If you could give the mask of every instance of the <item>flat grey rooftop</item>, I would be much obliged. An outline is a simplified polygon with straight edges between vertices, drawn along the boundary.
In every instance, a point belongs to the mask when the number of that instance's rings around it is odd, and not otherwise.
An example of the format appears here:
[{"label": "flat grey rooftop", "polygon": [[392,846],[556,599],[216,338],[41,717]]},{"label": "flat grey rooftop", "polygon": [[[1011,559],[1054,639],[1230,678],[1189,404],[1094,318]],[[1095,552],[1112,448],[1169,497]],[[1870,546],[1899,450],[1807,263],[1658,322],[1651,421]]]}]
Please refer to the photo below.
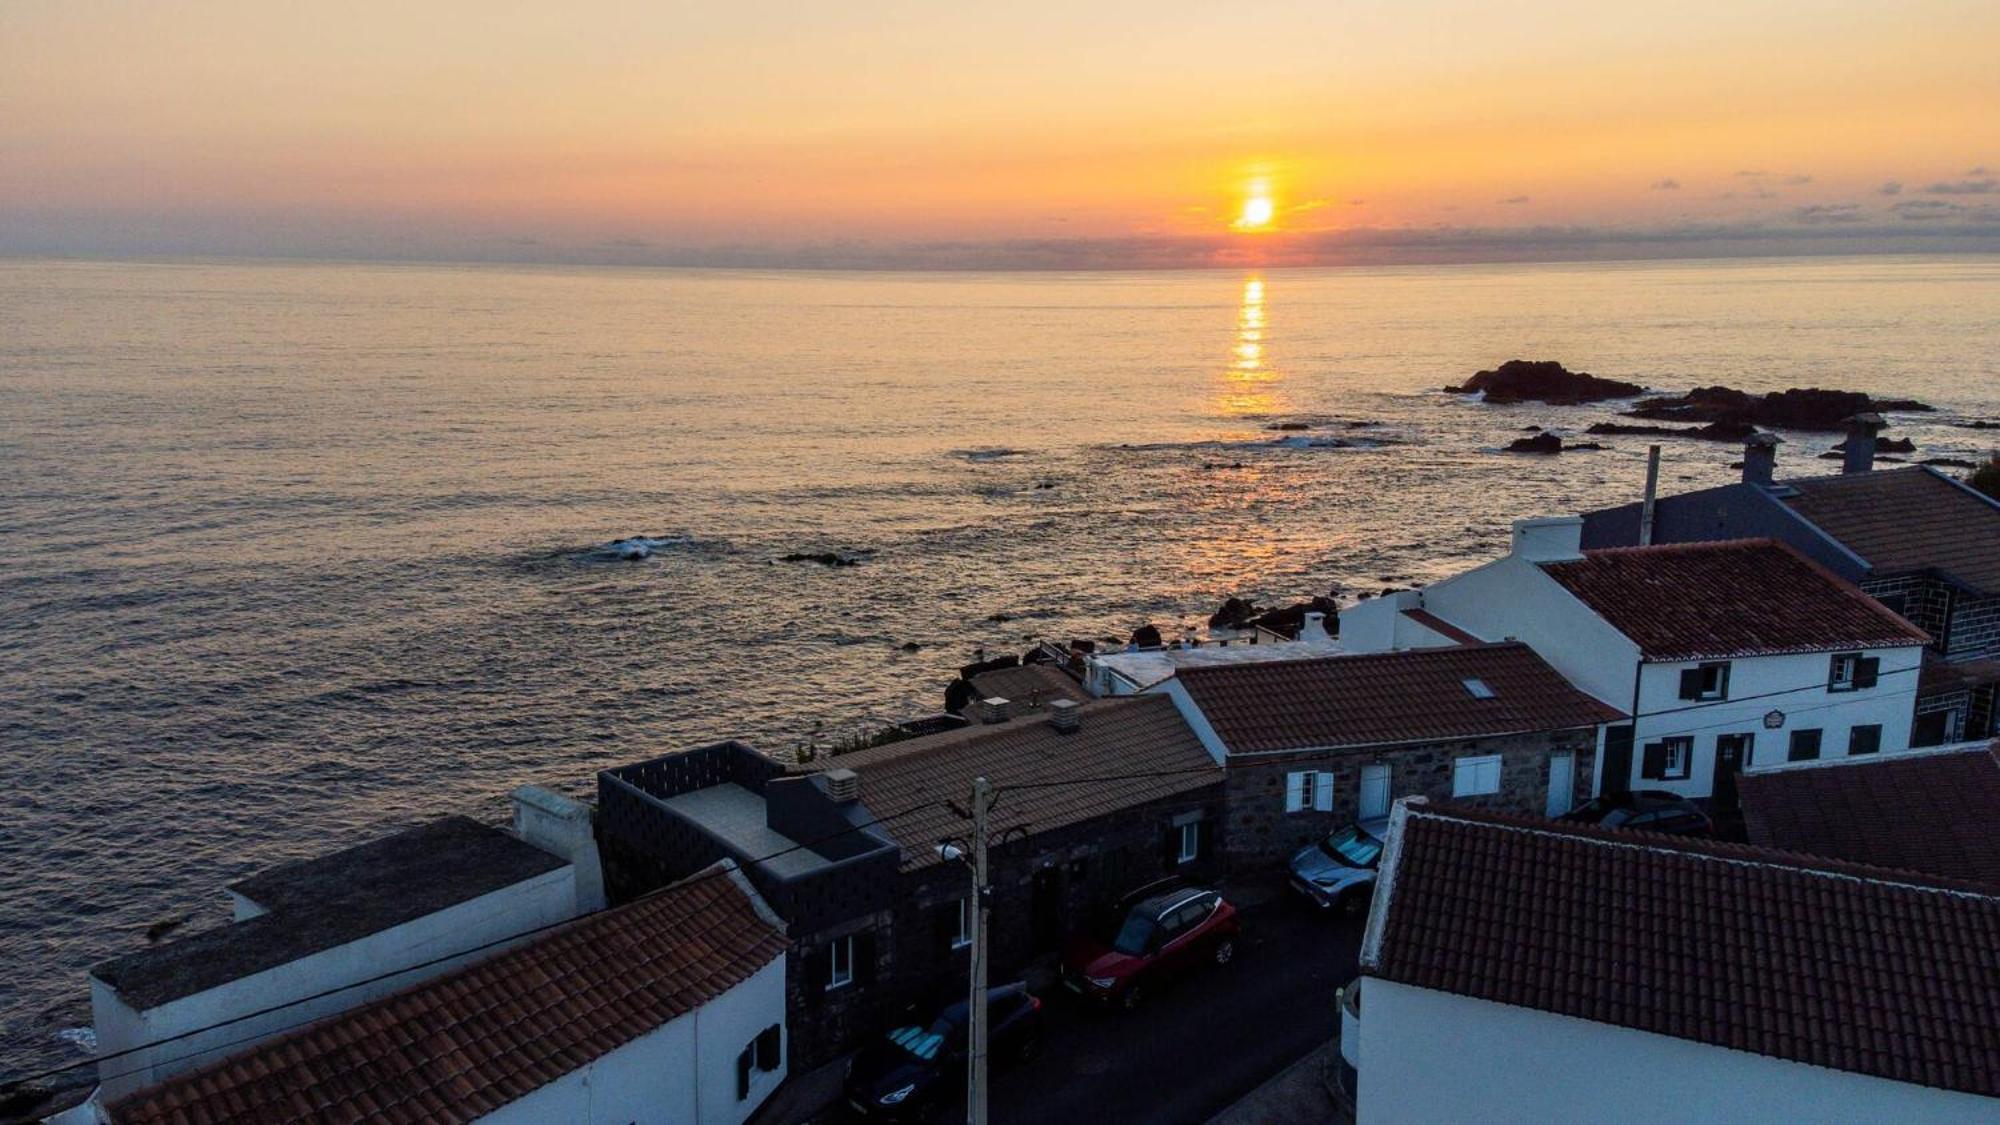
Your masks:
[{"label": "flat grey rooftop", "polygon": [[462,816],[450,816],[336,853],[279,867],[231,885],[229,889],[267,909],[270,913],[97,964],[91,974],[114,987],[134,1009],[149,1009],[376,933],[568,865],[567,860],[525,843],[503,831]]},{"label": "flat grey rooftop", "polygon": [[763,860],[759,865],[780,878],[790,879],[822,870],[832,862],[810,848],[768,827],[765,801],[760,795],[733,783],[721,783],[666,799],[662,803],[751,860]]}]

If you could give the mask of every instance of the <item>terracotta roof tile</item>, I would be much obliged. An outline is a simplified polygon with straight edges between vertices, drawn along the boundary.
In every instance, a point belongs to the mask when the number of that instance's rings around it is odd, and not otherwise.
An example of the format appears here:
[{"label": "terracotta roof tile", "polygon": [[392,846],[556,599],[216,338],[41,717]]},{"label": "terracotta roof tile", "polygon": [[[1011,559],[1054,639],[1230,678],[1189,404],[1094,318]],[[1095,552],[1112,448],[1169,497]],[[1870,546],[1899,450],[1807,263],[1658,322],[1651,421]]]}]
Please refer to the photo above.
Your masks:
[{"label": "terracotta roof tile", "polygon": [[2000,897],[1972,885],[1751,847],[1634,832],[1583,828],[1411,802],[1401,806],[1383,879],[1388,897],[1363,952],[1364,971],[1381,979],[1812,1064],[1984,1095],[2000,1095],[2000,1057],[1993,1036],[2000,1023]]},{"label": "terracotta roof tile", "polygon": [[1744,774],[1738,779],[1746,830],[1752,843],[1879,867],[1905,869],[2000,886],[2000,766],[1989,749],[1943,753],[1881,754],[1861,759],[1837,759],[1823,765]]},{"label": "terracotta roof tile", "polygon": [[1045,664],[1032,664],[991,670],[977,674],[969,681],[978,696],[963,712],[976,719],[980,700],[996,697],[1009,700],[1007,714],[1011,718],[1044,708],[1050,702],[1062,699],[1084,704],[1093,698],[1074,677],[1059,669]]},{"label": "terracotta roof tile", "polygon": [[1763,539],[1599,549],[1585,552],[1583,559],[1540,564],[1544,572],[1637,645],[1648,659],[1687,660],[1923,644],[1928,636],[1855,588],[1784,544]]},{"label": "terracotta roof tile", "polygon": [[712,869],[629,905],[593,914],[476,964],[336,1016],[126,1098],[109,1108],[117,1125],[302,1125],[365,1120],[393,1125],[472,1121],[698,1007],[751,976],[785,951],[785,936],[763,918],[733,877]]},{"label": "terracotta roof tile", "polygon": [[903,850],[902,868],[912,870],[940,862],[934,849],[940,839],[965,833],[967,825],[945,802],[964,802],[975,777],[983,774],[998,788],[1090,778],[1104,779],[1081,784],[1050,784],[1009,790],[993,816],[994,835],[1018,824],[1042,832],[1221,783],[1223,773],[1166,696],[1146,695],[1094,701],[1079,707],[1080,728],[1072,733],[1057,732],[1040,714],[823,758],[814,769],[850,768],[860,775],[862,799],[874,810],[920,808],[875,829],[892,837]]},{"label": "terracotta roof tile", "polygon": [[[1575,688],[1523,643],[1500,643],[1183,670],[1177,679],[1232,754],[1312,748],[1354,747],[1587,727],[1621,718],[1623,713]],[[1466,681],[1482,682],[1493,697],[1479,699]]]},{"label": "terracotta roof tile", "polygon": [[1867,561],[1879,575],[1937,570],[1977,590],[2000,595],[2000,505],[1926,467],[1914,467],[1784,481],[1797,495],[1782,497],[1787,505]]}]

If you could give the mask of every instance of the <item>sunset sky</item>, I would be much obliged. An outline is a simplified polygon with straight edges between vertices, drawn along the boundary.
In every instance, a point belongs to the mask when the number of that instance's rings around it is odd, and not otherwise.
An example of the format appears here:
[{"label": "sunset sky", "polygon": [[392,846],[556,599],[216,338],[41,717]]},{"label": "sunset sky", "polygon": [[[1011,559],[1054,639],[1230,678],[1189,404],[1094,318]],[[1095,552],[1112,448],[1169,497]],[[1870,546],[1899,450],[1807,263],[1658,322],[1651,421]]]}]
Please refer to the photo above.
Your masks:
[{"label": "sunset sky", "polygon": [[374,2],[13,0],[0,7],[0,253],[254,254],[757,265],[1088,266],[1654,256],[1727,252],[2000,249],[2000,5],[1988,0],[1915,0],[1907,4],[1706,0],[1638,7],[1591,0],[1319,0],[1311,3],[851,2]]}]

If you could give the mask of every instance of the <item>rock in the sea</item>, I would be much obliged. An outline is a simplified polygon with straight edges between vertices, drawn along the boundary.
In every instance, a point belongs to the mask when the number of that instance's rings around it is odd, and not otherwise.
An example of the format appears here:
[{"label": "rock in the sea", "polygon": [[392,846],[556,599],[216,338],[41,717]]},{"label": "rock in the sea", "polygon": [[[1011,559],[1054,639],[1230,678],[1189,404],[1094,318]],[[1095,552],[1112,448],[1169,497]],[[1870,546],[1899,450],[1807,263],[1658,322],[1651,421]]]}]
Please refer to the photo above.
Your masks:
[{"label": "rock in the sea", "polygon": [[1528,437],[1519,438],[1511,442],[1506,448],[1506,452],[1544,455],[1562,453],[1564,446],[1559,436],[1548,432],[1541,432]]},{"label": "rock in the sea", "polygon": [[1719,422],[1693,427],[1679,427],[1609,422],[1599,422],[1589,426],[1585,432],[1596,435],[1622,435],[1675,437],[1736,443],[1745,440],[1756,431],[1756,427],[1746,424]]},{"label": "rock in the sea", "polygon": [[830,567],[848,567],[857,566],[863,560],[861,555],[850,552],[796,552],[780,556],[780,562],[811,562]]},{"label": "rock in the sea", "polygon": [[1977,463],[1959,458],[1947,457],[1924,458],[1920,463],[1929,466],[1945,468],[1971,469],[1977,467]]},{"label": "rock in the sea", "polygon": [[1924,412],[1934,408],[1913,400],[1875,399],[1865,393],[1809,388],[1795,388],[1759,396],[1722,386],[1699,387],[1682,396],[1660,396],[1644,399],[1625,412],[1626,416],[1665,421],[1720,423],[1811,431],[1835,431],[1843,429],[1847,418],[1859,413]]},{"label": "rock in the sea", "polygon": [[1956,424],[1962,427],[1976,430],[1991,430],[2000,429],[2000,422],[1981,420],[1975,420]]},{"label": "rock in the sea", "polygon": [[1294,421],[1267,424],[1264,428],[1270,431],[1283,431],[1292,432],[1309,431],[1312,427],[1310,423]]},{"label": "rock in the sea", "polygon": [[[1878,454],[1885,453],[1914,453],[1916,448],[1913,441],[1907,438],[1895,438],[1887,439],[1877,436],[1875,450]],[[1844,439],[1832,447],[1835,451],[1845,451],[1847,444]]]},{"label": "rock in the sea", "polygon": [[1163,646],[1164,640],[1160,629],[1155,625],[1148,623],[1135,629],[1131,635],[1130,644],[1139,648],[1158,648]]},{"label": "rock in the sea", "polygon": [[1324,626],[1329,634],[1337,634],[1339,605],[1332,597],[1322,596],[1263,613],[1251,620],[1249,624],[1296,640],[1303,626],[1305,613],[1318,612],[1325,616]]},{"label": "rock in the sea", "polygon": [[1640,385],[1567,370],[1561,363],[1554,361],[1528,361],[1516,359],[1505,362],[1497,369],[1480,371],[1461,386],[1444,388],[1448,393],[1465,394],[1484,391],[1486,402],[1498,404],[1534,401],[1555,404],[1577,404],[1638,396],[1645,391]]},{"label": "rock in the sea", "polygon": [[1208,620],[1209,628],[1232,629],[1243,628],[1265,610],[1249,600],[1237,597],[1229,597]]}]

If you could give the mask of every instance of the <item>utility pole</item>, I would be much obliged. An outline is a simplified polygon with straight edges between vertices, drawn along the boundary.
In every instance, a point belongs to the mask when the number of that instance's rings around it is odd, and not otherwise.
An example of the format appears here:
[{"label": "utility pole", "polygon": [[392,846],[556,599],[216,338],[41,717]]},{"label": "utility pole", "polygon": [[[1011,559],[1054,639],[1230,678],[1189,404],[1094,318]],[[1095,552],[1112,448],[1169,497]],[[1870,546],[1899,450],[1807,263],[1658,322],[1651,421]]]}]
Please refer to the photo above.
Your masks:
[{"label": "utility pole", "polygon": [[970,915],[972,928],[968,1078],[968,1125],[987,1125],[988,1015],[988,929],[990,892],[988,866],[988,817],[993,797],[991,784],[985,776],[974,778],[971,792],[973,899]]}]

